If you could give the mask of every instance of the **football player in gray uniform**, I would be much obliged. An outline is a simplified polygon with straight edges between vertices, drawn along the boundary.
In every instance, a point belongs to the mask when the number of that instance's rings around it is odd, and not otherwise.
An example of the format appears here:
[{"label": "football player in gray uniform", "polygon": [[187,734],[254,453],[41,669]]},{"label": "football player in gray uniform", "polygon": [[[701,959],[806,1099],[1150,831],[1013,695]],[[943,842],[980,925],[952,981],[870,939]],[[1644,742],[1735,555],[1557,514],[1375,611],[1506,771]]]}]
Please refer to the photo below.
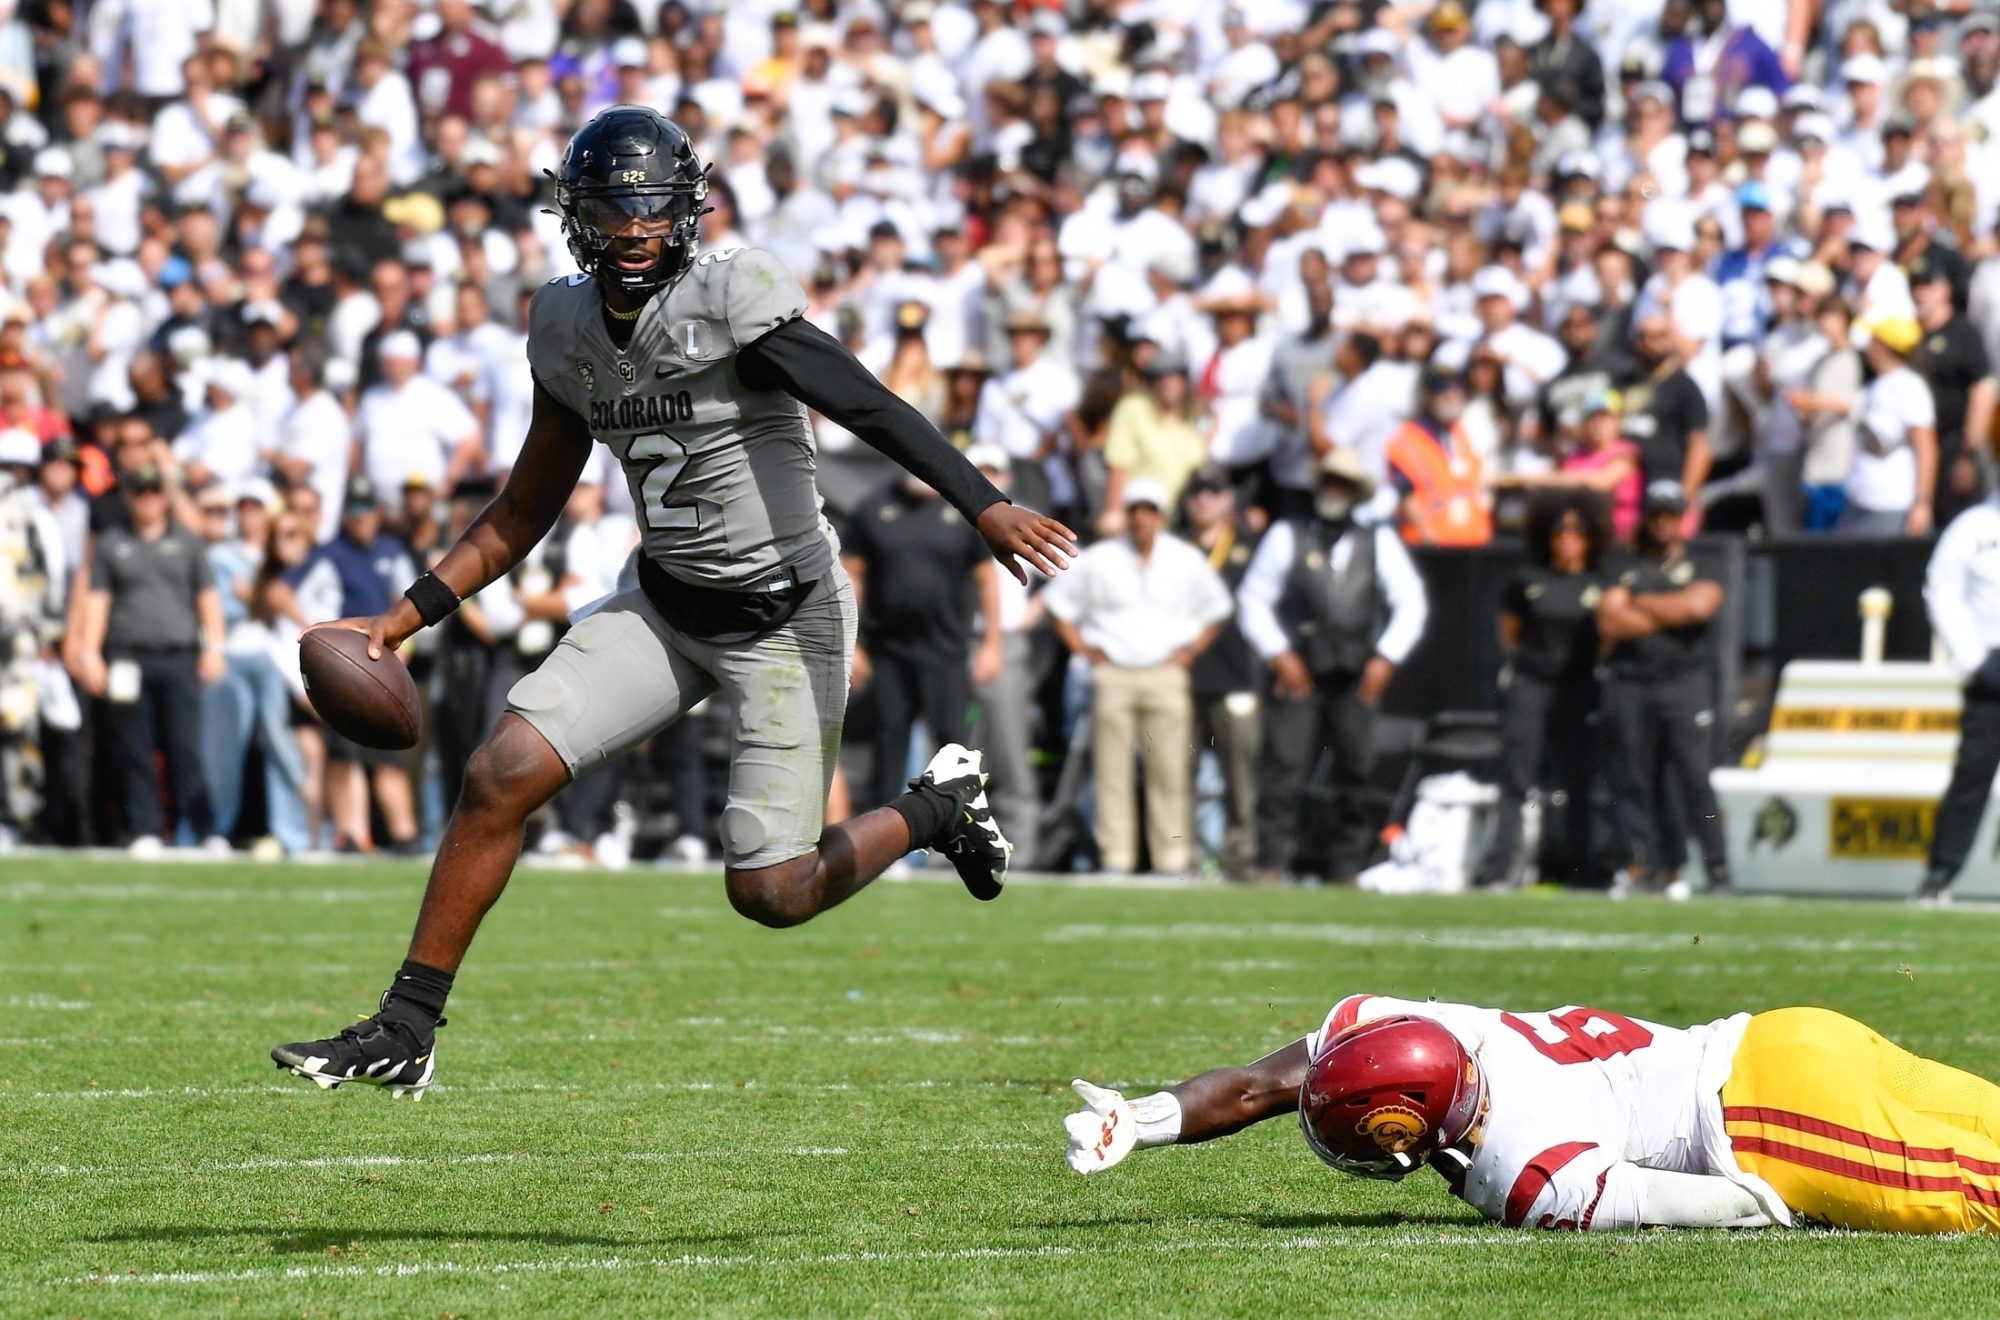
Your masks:
[{"label": "football player in gray uniform", "polygon": [[569,143],[556,184],[557,205],[581,274],[549,283],[532,301],[528,351],[535,382],[531,428],[505,488],[440,562],[383,615],[326,624],[367,633],[371,656],[396,646],[508,571],[550,531],[598,440],[619,458],[641,517],[642,542],[628,586],[580,616],[544,664],[510,690],[508,711],[467,764],[463,789],[437,853],[407,958],[373,1015],[332,1038],[277,1046],[276,1064],[327,1089],[353,1079],[419,1097],[435,1074],[435,1035],[453,978],[483,916],[503,891],[516,862],[527,817],[580,773],[633,747],[715,691],[735,709],[734,754],[721,830],[728,897],[739,913],[774,928],[795,925],[845,900],[911,849],[942,849],[977,899],[999,895],[1010,849],[988,812],[979,752],[947,745],[895,802],[837,826],[824,827],[824,805],[840,739],[855,632],[855,603],[817,497],[808,406],[843,424],[951,500],[1009,571],[1059,572],[1076,550],[1071,530],[1008,501],[916,412],[876,381],[841,344],[801,318],[805,300],[794,278],[762,250],[697,251],[707,178],[686,134],[660,113],[619,105],[600,113]]}]

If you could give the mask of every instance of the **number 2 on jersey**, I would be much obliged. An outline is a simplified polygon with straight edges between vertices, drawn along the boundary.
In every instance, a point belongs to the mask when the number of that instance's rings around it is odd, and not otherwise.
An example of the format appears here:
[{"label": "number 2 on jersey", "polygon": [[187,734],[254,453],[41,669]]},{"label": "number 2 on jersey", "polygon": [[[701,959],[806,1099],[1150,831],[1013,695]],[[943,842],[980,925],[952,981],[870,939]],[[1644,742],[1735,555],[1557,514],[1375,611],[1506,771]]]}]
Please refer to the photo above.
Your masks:
[{"label": "number 2 on jersey", "polygon": [[684,444],[667,432],[653,432],[635,436],[627,450],[627,462],[652,460],[641,481],[642,517],[648,530],[690,531],[699,528],[699,508],[693,504],[668,504],[668,496],[688,462],[688,452]]},{"label": "number 2 on jersey", "polygon": [[[1511,1013],[1501,1013],[1503,1023],[1526,1038],[1538,1053],[1558,1064],[1569,1064],[1603,1060],[1642,1049],[1652,1042],[1651,1032],[1641,1024],[1616,1013],[1583,1007],[1574,1007],[1548,1015],[1548,1022],[1561,1033],[1564,1039],[1552,1041],[1543,1036],[1533,1025]],[[1594,1032],[1588,1028],[1594,1022],[1607,1029]]]}]

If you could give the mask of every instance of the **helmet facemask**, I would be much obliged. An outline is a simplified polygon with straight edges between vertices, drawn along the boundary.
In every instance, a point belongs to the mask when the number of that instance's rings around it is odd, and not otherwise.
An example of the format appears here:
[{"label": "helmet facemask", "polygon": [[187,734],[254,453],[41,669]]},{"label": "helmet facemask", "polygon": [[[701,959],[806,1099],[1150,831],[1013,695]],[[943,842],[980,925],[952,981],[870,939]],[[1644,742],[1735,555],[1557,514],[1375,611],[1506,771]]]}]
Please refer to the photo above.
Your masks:
[{"label": "helmet facemask", "polygon": [[1321,1065],[1343,1039],[1405,1018],[1353,1027],[1323,1045],[1301,1088],[1299,1112],[1302,1131],[1310,1148],[1324,1162],[1343,1173],[1380,1180],[1399,1181],[1441,1152],[1469,1141],[1475,1144],[1489,1102],[1483,1070],[1477,1060],[1452,1040],[1451,1078],[1443,1093],[1399,1094],[1400,1086],[1343,1086],[1333,1079],[1321,1077]]},{"label": "helmet facemask", "polygon": [[[691,266],[699,248],[699,218],[706,213],[707,179],[699,176],[692,181],[650,182],[619,189],[601,185],[574,187],[558,182],[557,201],[569,250],[581,269],[628,292],[646,296],[658,291]],[[642,265],[628,261],[637,246],[653,247],[653,259]]]}]

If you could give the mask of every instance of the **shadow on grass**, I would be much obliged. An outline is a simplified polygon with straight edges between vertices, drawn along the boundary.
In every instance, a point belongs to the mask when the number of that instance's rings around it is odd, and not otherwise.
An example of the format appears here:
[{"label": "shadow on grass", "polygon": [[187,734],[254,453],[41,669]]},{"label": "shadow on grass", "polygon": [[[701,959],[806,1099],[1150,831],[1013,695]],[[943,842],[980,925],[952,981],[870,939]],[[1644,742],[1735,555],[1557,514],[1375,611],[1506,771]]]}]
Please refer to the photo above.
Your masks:
[{"label": "shadow on grass", "polygon": [[1030,1227],[1051,1231],[1085,1231],[1095,1229],[1163,1228],[1199,1225],[1229,1225],[1268,1229],[1308,1230],[1321,1229],[1435,1228],[1478,1227],[1479,1221],[1446,1215],[1410,1215],[1392,1211],[1360,1213],[1221,1213],[1205,1215],[1174,1213],[1047,1219],[1031,1222]]},{"label": "shadow on grass", "polygon": [[710,1247],[759,1241],[794,1235],[790,1231],[769,1229],[703,1233],[669,1232],[651,1236],[642,1229],[623,1236],[523,1230],[441,1229],[405,1228],[399,1229],[338,1226],[295,1226],[276,1233],[269,1225],[159,1225],[133,1227],[72,1238],[78,1244],[189,1244],[213,1240],[237,1238],[261,1242],[278,1254],[327,1254],[328,1248],[402,1244],[521,1244],[554,1247],[587,1247],[660,1249]]}]

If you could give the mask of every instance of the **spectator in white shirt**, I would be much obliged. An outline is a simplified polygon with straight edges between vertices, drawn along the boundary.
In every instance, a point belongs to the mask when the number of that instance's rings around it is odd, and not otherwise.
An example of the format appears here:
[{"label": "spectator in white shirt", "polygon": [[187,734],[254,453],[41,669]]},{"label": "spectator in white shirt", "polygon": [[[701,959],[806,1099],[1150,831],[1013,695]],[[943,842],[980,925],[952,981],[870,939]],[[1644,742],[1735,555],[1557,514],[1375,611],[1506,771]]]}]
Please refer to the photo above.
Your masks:
[{"label": "spectator in white shirt", "polygon": [[1644,227],[1646,240],[1653,248],[1657,270],[1641,291],[1635,305],[1634,324],[1662,311],[1671,319],[1684,369],[1700,390],[1712,416],[1720,414],[1722,399],[1721,345],[1723,324],[1721,289],[1701,269],[1696,250],[1696,217],[1686,204],[1662,202],[1647,210]]},{"label": "spectator in white shirt", "polygon": [[154,121],[149,146],[150,160],[175,201],[182,203],[202,202],[214,205],[219,187],[222,140],[228,121],[244,109],[238,98],[216,90],[206,56],[198,55],[188,58],[183,65],[186,93],[178,100],[165,106]]},{"label": "spectator in white shirt", "polygon": [[1457,0],[1445,0],[1430,11],[1426,23],[1426,38],[1410,41],[1404,52],[1411,79],[1429,97],[1446,129],[1470,130],[1475,127],[1501,93],[1499,66],[1493,52],[1472,43],[1471,25],[1466,8]]},{"label": "spectator in white shirt", "polygon": [[1145,769],[1147,796],[1145,840],[1154,872],[1184,872],[1190,863],[1192,830],[1192,705],[1188,667],[1215,639],[1232,609],[1227,587],[1199,550],[1164,531],[1166,494],[1156,481],[1142,476],[1126,483],[1127,534],[1092,545],[1044,591],[1043,601],[1065,646],[1091,666],[1097,845],[1103,870],[1129,873],[1139,865],[1139,836],[1132,771],[1135,742]]},{"label": "spectator in white shirt", "polygon": [[323,350],[302,346],[289,354],[289,384],[294,400],[279,420],[272,448],[264,453],[265,462],[290,486],[306,485],[320,495],[316,544],[330,540],[338,529],[341,505],[347,482],[353,437],[352,423],[336,398],[325,387],[326,361]]},{"label": "spectator in white shirt", "polygon": [[420,476],[435,490],[450,490],[461,478],[478,470],[484,454],[478,423],[470,410],[450,389],[419,373],[423,348],[414,333],[400,330],[384,335],[377,350],[383,381],[362,394],[356,425],[363,454],[363,469],[378,492],[401,491],[407,479]]},{"label": "spectator in white shirt", "polygon": [[175,459],[184,467],[190,487],[198,489],[216,481],[230,486],[253,476],[259,461],[255,418],[248,404],[254,378],[247,364],[234,358],[213,358],[204,360],[195,370],[205,390],[205,406],[195,415],[186,431],[171,444]]},{"label": "spectator in white shirt", "polygon": [[133,129],[122,121],[110,121],[97,134],[105,169],[105,178],[83,195],[89,199],[96,218],[95,233],[98,243],[108,252],[127,257],[137,251],[142,236],[140,216],[143,201],[154,190],[151,180],[137,166],[138,139]]},{"label": "spectator in white shirt", "polygon": [[1409,364],[1388,357],[1381,339],[1359,330],[1348,335],[1336,350],[1334,367],[1338,377],[1324,376],[1315,381],[1307,417],[1316,474],[1318,460],[1337,446],[1351,449],[1377,495],[1360,511],[1363,522],[1378,522],[1394,517],[1398,499],[1388,483],[1387,444],[1398,428],[1415,413],[1416,377]]},{"label": "spectator in white shirt", "polygon": [[140,96],[155,100],[179,97],[188,88],[184,78],[185,62],[198,53],[200,37],[216,26],[213,0],[110,0],[92,8],[89,16],[93,50],[99,59],[106,93],[127,86]]},{"label": "spectator in white shirt", "polygon": [[1854,405],[1853,415],[1856,425],[1854,465],[1848,477],[1846,506],[1838,529],[1845,534],[1883,537],[1922,536],[1930,532],[1938,458],[1935,403],[1928,383],[1907,364],[1923,342],[1923,328],[1913,317],[1874,319],[1862,326],[1870,337],[1863,356],[1873,376]]},{"label": "spectator in white shirt", "polygon": [[[471,396],[475,415],[480,418],[486,442],[486,463],[496,480],[503,482],[522,448],[532,413],[534,382],[527,360],[526,312],[535,290],[524,287],[519,296],[518,329],[504,329],[496,347],[483,364]],[[606,493],[614,498],[620,483],[614,478]]]},{"label": "spectator in white shirt", "polygon": [[4,238],[4,260],[7,274],[18,288],[45,270],[47,244],[69,227],[74,164],[67,149],[49,146],[33,153],[34,189],[20,190],[0,196],[0,212],[12,225],[0,238]]},{"label": "spectator in white shirt", "polygon": [[453,331],[434,339],[425,357],[425,374],[445,385],[477,409],[480,382],[489,365],[510,349],[508,332],[490,319],[488,301],[481,286],[463,281],[450,290]]},{"label": "spectator in white shirt", "polygon": [[[1503,363],[1504,390],[1508,404],[1519,414],[1531,407],[1541,387],[1563,371],[1569,358],[1559,342],[1518,319],[1528,303],[1529,291],[1521,279],[1505,266],[1493,265],[1481,269],[1472,280],[1477,316],[1485,333],[1475,343],[1488,350]],[[1447,359],[1455,368],[1470,358],[1471,343],[1464,347],[1462,359],[1455,348]]]},{"label": "spectator in white shirt", "polygon": [[407,187],[423,173],[425,156],[417,107],[407,78],[395,67],[389,47],[371,36],[356,47],[353,74],[353,90],[357,98],[355,114],[363,125],[382,129],[389,137],[389,171],[394,183]]},{"label": "spectator in white shirt", "polygon": [[1071,501],[1075,494],[1067,468],[1053,463],[1061,448],[1066,418],[1080,398],[1080,382],[1070,366],[1044,354],[1051,330],[1046,317],[1031,308],[1010,313],[1004,325],[1015,366],[1008,373],[988,379],[982,388],[973,429],[974,441],[995,444],[1008,453],[1014,464],[1014,492],[1023,503],[1033,508]]},{"label": "spectator in white shirt", "polygon": [[1209,293],[1197,300],[1197,306],[1213,318],[1217,346],[1205,363],[1194,363],[1196,396],[1208,414],[1208,458],[1231,472],[1232,481],[1243,482],[1247,469],[1269,457],[1279,439],[1280,430],[1267,424],[1261,413],[1262,390],[1269,374],[1275,351],[1275,338],[1257,332],[1262,301],[1247,279],[1216,280]]},{"label": "spectator in white shirt", "polygon": [[[1916,317],[1916,308],[1906,275],[1893,258],[1896,246],[1896,234],[1886,213],[1871,212],[1857,217],[1849,238],[1849,278],[1843,293],[1853,308],[1858,329],[1873,321]],[[1856,347],[1865,347],[1865,328],[1856,337]]]}]

